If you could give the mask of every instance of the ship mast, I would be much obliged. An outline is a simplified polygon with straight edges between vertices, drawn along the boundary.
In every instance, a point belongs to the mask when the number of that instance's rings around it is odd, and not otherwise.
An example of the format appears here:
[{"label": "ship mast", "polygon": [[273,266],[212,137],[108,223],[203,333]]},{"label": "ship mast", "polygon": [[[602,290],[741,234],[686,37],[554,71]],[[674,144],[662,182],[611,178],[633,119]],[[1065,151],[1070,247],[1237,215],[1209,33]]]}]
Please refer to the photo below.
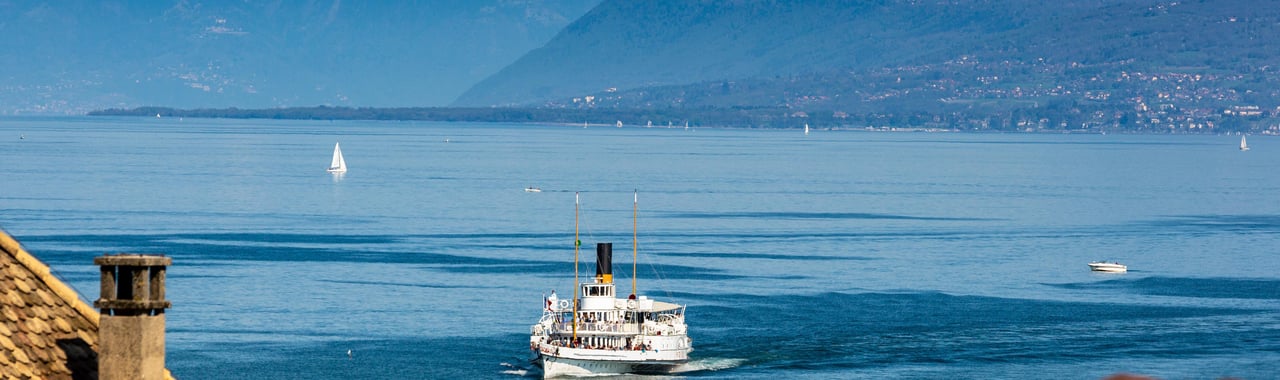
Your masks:
[{"label": "ship mast", "polygon": [[636,294],[636,266],[638,247],[637,233],[638,221],[638,191],[633,191],[633,262],[632,285],[632,290],[631,295],[633,299]]},{"label": "ship mast", "polygon": [[575,192],[575,232],[574,255],[574,274],[574,285],[573,304],[571,320],[572,328],[572,340],[570,344],[576,340],[576,316],[579,286],[579,269],[578,265],[579,257],[579,248],[581,244],[579,237],[579,206],[580,202],[579,197],[579,193]]}]

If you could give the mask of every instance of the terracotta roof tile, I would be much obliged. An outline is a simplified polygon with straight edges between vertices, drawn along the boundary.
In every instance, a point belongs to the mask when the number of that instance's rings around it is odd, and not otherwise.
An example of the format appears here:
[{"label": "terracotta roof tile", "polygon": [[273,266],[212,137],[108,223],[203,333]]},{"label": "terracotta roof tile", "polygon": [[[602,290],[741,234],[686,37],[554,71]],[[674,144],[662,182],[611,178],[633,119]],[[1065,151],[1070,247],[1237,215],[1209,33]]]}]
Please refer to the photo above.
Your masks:
[{"label": "terracotta roof tile", "polygon": [[44,305],[52,306],[57,304],[54,297],[51,292],[47,291],[40,291],[37,293]]},{"label": "terracotta roof tile", "polygon": [[26,293],[32,291],[33,289],[27,282],[24,278],[15,278],[13,282],[16,286],[19,291]]},{"label": "terracotta roof tile", "polygon": [[5,306],[0,312],[5,318],[8,322],[16,322],[20,320],[18,313],[18,309],[11,306],[15,304],[7,301]]},{"label": "terracotta roof tile", "polygon": [[30,364],[31,362],[29,358],[26,354],[24,349],[16,349],[12,351],[15,359],[15,363],[20,364]]},{"label": "terracotta roof tile", "polygon": [[74,331],[70,325],[66,320],[62,319],[54,319],[54,325],[59,332],[65,333],[69,333]]},{"label": "terracotta roof tile", "polygon": [[[49,312],[47,308],[43,307],[33,307],[32,309],[35,315],[36,320],[41,321],[46,321],[51,317]],[[32,306],[53,306],[51,305],[43,305],[35,303],[27,302]]]},{"label": "terracotta roof tile", "polygon": [[76,330],[76,337],[80,339],[85,342],[92,347],[96,347],[96,331],[92,334],[87,333],[83,330]]}]

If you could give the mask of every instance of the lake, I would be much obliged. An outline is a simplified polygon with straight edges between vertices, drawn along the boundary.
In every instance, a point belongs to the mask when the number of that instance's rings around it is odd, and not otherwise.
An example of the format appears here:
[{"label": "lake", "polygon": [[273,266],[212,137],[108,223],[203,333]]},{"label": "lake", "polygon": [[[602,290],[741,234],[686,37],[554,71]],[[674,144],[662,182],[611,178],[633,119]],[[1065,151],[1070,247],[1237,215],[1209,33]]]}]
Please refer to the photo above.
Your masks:
[{"label": "lake", "polygon": [[[583,244],[614,242],[615,272],[620,289],[636,279],[641,294],[686,305],[694,351],[685,378],[1099,378],[1122,371],[1168,378],[1273,378],[1280,370],[1280,193],[1280,145],[1267,136],[1250,137],[1251,152],[1238,151],[1239,136],[985,134],[759,130],[635,128],[420,122],[231,120],[159,118],[6,118],[0,119],[0,144],[8,168],[0,187],[0,225],[87,299],[97,298],[98,272],[91,259],[106,252],[163,253],[175,261],[168,271],[167,365],[179,379],[519,378],[539,375],[528,363],[528,332],[540,315],[543,293],[573,291],[574,193],[581,195],[580,232]],[[325,172],[335,142],[340,142],[350,171],[339,177]],[[1086,262],[1112,259],[1129,265],[1127,274],[1090,273]],[[631,274],[633,196],[638,200],[638,264]],[[588,251],[580,268],[584,275],[595,270]]]}]

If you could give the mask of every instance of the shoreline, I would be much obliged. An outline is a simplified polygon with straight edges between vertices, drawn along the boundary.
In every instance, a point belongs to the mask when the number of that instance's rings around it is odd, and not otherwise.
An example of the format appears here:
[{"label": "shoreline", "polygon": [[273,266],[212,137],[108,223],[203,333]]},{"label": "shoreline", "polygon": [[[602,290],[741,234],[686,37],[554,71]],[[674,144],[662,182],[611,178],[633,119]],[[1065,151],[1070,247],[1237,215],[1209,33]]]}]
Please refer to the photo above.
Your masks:
[{"label": "shoreline", "polygon": [[[459,120],[431,118],[397,118],[373,117],[327,118],[310,115],[306,117],[263,117],[257,116],[199,115],[211,110],[175,110],[167,115],[154,116],[137,114],[136,109],[131,112],[113,112],[99,111],[78,115],[49,114],[45,115],[0,115],[0,120],[36,120],[62,118],[78,118],[89,119],[106,117],[111,118],[167,119],[176,118],[238,120],[319,121],[421,122],[515,124],[584,128],[584,123],[558,121],[543,121],[525,120],[521,121],[473,119]],[[810,126],[813,132],[864,132],[873,133],[954,133],[977,134],[1017,134],[1140,135],[1253,136],[1271,136],[1280,135],[1278,131],[1268,129],[1248,132],[1230,131],[1220,131],[1199,133],[1183,131],[1160,132],[1126,129],[1113,129],[1104,131],[1083,129],[1067,130],[1035,129],[1026,128],[1017,130],[947,128],[943,127],[903,127],[840,125],[830,126]],[[754,126],[699,124],[691,123],[688,128],[691,132],[698,129],[753,130],[803,130],[803,126],[784,125],[780,126]],[[680,130],[687,128],[682,125],[653,125],[625,124],[618,128],[615,123],[585,122],[585,129],[608,128]],[[266,110],[239,110],[253,112]],[[523,109],[506,109],[510,111]]]}]

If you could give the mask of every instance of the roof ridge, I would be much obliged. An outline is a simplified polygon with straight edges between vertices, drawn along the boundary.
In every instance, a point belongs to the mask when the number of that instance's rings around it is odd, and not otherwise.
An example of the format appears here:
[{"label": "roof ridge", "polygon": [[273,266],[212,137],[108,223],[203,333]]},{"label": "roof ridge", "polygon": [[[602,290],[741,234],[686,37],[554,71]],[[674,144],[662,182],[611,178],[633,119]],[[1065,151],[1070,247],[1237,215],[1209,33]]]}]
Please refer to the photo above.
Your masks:
[{"label": "roof ridge", "polygon": [[7,253],[53,291],[53,293],[66,302],[81,315],[87,319],[95,326],[99,325],[100,315],[98,311],[81,299],[79,293],[66,284],[52,273],[50,267],[39,260],[22,248],[21,244],[4,230],[0,229],[0,249]]}]

